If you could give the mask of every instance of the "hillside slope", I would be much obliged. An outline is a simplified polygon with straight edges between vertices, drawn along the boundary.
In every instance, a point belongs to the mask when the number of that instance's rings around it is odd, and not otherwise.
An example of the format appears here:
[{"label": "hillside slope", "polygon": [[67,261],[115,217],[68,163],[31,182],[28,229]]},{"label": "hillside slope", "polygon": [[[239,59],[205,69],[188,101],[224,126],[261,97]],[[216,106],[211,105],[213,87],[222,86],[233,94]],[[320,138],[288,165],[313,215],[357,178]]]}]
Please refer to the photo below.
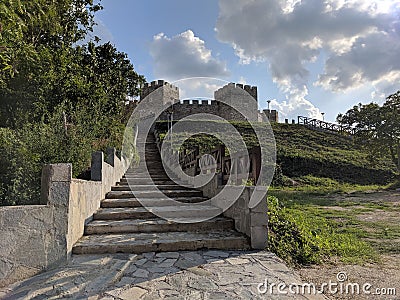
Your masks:
[{"label": "hillside slope", "polygon": [[[341,182],[366,185],[371,184],[386,184],[392,181],[395,176],[395,167],[389,159],[376,157],[371,157],[369,153],[354,143],[350,138],[327,132],[315,131],[307,128],[301,125],[283,124],[273,124],[272,126],[276,142],[277,156],[277,162],[280,166],[284,175],[295,179],[299,177],[310,175],[317,177],[330,178]],[[212,136],[197,135],[190,138],[191,134],[188,132],[174,137],[176,140],[185,140],[186,147],[190,148],[196,145],[200,146],[200,151],[204,152],[218,145],[220,141]],[[231,122],[241,134],[248,147],[250,148],[259,145],[251,125],[246,122]],[[160,132],[162,138],[168,127],[165,122],[159,122],[156,128]],[[208,127],[210,122],[199,124],[196,128]],[[261,123],[257,123],[253,126],[263,126]],[[192,125],[187,128],[192,128],[197,126]]]},{"label": "hillside slope", "polygon": [[277,147],[277,162],[280,164],[284,174],[290,177],[297,177],[307,175],[330,178],[343,182],[359,184],[386,184],[394,179],[394,166],[389,159],[375,157],[371,157],[369,153],[356,144],[349,138],[336,134],[312,130],[300,125],[275,124],[273,126]]}]

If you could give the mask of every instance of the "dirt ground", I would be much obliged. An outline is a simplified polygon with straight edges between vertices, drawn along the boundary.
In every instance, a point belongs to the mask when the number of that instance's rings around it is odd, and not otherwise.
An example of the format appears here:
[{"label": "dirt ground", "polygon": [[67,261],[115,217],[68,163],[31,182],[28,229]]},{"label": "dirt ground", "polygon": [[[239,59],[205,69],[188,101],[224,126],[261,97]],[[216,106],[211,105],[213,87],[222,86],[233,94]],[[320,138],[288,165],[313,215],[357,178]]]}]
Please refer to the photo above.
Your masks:
[{"label": "dirt ground", "polygon": [[[331,262],[323,265],[308,267],[304,267],[298,270],[304,283],[312,283],[320,287],[323,283],[329,284],[329,282],[338,283],[339,292],[335,293],[335,288],[331,294],[329,291],[324,292],[328,299],[400,299],[400,233],[398,229],[400,225],[400,191],[394,191],[392,192],[382,192],[359,194],[340,195],[330,196],[339,205],[323,207],[324,209],[351,210],[354,212],[356,207],[374,207],[376,204],[376,209],[372,209],[371,211],[356,213],[356,218],[366,224],[366,230],[368,237],[364,239],[372,245],[380,255],[380,261],[375,263],[367,263],[363,265],[351,265],[345,264],[333,258]],[[382,230],[382,225],[387,227],[394,231],[386,239],[385,235],[379,234],[378,230]],[[360,293],[352,293],[352,289],[350,284],[357,284],[360,288]],[[340,278],[342,281],[343,292],[340,292]],[[370,293],[371,294],[363,293],[363,287]],[[351,204],[348,206],[341,206],[347,202]],[[346,294],[346,286],[348,291]],[[394,296],[394,289],[396,289]]]}]

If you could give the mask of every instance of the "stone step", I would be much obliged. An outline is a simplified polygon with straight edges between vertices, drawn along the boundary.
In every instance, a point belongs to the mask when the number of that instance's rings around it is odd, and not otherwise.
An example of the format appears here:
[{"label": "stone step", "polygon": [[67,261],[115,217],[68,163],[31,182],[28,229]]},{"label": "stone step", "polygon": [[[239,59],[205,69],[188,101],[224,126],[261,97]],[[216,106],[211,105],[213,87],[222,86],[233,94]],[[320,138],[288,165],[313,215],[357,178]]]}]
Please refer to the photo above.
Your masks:
[{"label": "stone step", "polygon": [[169,178],[167,174],[163,171],[161,172],[157,172],[151,173],[153,172],[148,173],[140,172],[141,173],[129,174],[125,174],[123,178],[144,178],[149,177],[158,179],[161,178],[161,179],[165,178]]},{"label": "stone step", "polygon": [[157,175],[161,174],[162,175],[166,175],[166,173],[164,169],[162,168],[157,169],[155,168],[147,168],[145,169],[140,169],[136,170],[133,172],[128,172],[125,174],[126,176],[133,175],[145,174],[147,173]]},{"label": "stone step", "polygon": [[140,201],[137,199],[106,199],[101,202],[101,208],[112,208],[133,207],[140,207],[145,206],[147,207],[174,206],[178,204],[175,202],[186,203],[199,203],[204,202],[208,200],[208,198],[202,197],[184,197],[180,198],[175,198],[173,200],[166,198],[152,198],[140,199]]},{"label": "stone step", "polygon": [[137,182],[139,185],[139,182],[142,182],[142,184],[154,184],[155,182],[170,181],[177,180],[174,178],[170,178],[167,176],[159,176],[154,175],[146,176],[142,175],[140,176],[136,176],[122,177],[120,180],[120,182],[129,182],[130,184],[135,183]]},{"label": "stone step", "polygon": [[166,196],[171,198],[178,197],[202,197],[203,195],[204,194],[200,191],[194,190],[163,190],[162,192],[158,191],[138,191],[134,193],[131,191],[112,191],[108,193],[107,192],[106,198],[109,199],[132,198],[156,198],[160,197],[160,193]]},{"label": "stone step", "polygon": [[85,228],[85,234],[89,235],[96,234],[125,233],[130,233],[173,232],[203,232],[229,230],[234,229],[234,223],[232,219],[221,217],[217,217],[212,219],[196,223],[190,223],[192,219],[181,219],[179,223],[168,221],[160,218],[140,220],[99,220],[89,223]]},{"label": "stone step", "polygon": [[73,254],[93,254],[116,253],[133,253],[138,254],[148,252],[166,252],[205,249],[244,250],[249,249],[248,240],[242,235],[232,230],[230,231],[219,231],[204,233],[170,232],[156,233],[144,233],[97,235],[84,236],[73,248]]},{"label": "stone step", "polygon": [[136,145],[141,144],[152,145],[156,145],[156,140],[154,139],[146,139],[148,140],[142,139],[137,139],[136,141]]},{"label": "stone step", "polygon": [[129,177],[125,177],[121,178],[120,182],[123,181],[133,183],[131,182],[136,182],[136,180],[147,180],[147,182],[153,184],[153,182],[157,181],[171,181],[172,179],[167,176],[157,176],[153,175],[148,176],[142,175],[141,176]]},{"label": "stone step", "polygon": [[129,185],[114,186],[110,189],[113,191],[150,191],[159,189],[160,190],[184,190],[188,188],[184,187],[175,184],[173,185],[131,185],[133,184]]},{"label": "stone step", "polygon": [[149,170],[153,170],[157,171],[164,170],[163,166],[159,164],[149,164],[151,165],[143,166],[138,166],[126,172],[126,174],[134,174],[138,172],[141,172]]},{"label": "stone step", "polygon": [[[146,163],[143,161],[142,161],[137,165],[133,166],[129,169],[126,171],[133,171],[137,169],[138,168],[148,166],[162,166],[162,162],[156,159],[160,159],[160,157],[155,156],[154,158],[155,160],[154,161],[150,160],[151,161],[147,160]],[[146,158],[149,159],[149,157]]]},{"label": "stone step", "polygon": [[159,161],[155,162],[151,162],[147,165],[142,164],[135,166],[125,172],[128,173],[134,173],[138,171],[138,170],[149,169],[149,168],[161,169],[163,168],[163,164]]},{"label": "stone step", "polygon": [[[140,154],[146,154],[144,155],[151,154],[155,154],[160,155],[157,147],[156,144],[146,144],[146,145],[145,149],[142,148],[138,150],[141,150],[137,152]],[[141,146],[143,146],[142,144]],[[142,151],[143,150],[145,151]]]},{"label": "stone step", "polygon": [[132,185],[152,185],[156,184],[163,185],[170,185],[175,184],[173,181],[169,180],[154,180],[148,181],[150,180],[146,178],[140,179],[129,179],[129,183],[128,184],[128,179],[124,178],[122,178],[117,184],[117,185],[122,186],[131,184]]},{"label": "stone step", "polygon": [[163,217],[171,219],[184,218],[190,218],[194,221],[205,218],[215,217],[223,212],[220,208],[208,205],[189,205],[173,206],[151,207],[143,208],[145,207],[101,208],[93,215],[94,220],[111,220],[134,219],[140,219],[138,218],[146,219],[159,217],[157,214],[162,214]]}]

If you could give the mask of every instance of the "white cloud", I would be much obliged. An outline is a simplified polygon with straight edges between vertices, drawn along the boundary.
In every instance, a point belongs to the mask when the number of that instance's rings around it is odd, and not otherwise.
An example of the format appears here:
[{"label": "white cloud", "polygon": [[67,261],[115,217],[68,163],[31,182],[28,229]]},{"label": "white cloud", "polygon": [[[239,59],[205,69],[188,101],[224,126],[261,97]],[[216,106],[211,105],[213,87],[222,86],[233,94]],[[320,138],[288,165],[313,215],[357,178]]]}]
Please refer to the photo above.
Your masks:
[{"label": "white cloud", "polygon": [[315,84],[331,91],[342,91],[372,84],[379,91],[382,86],[390,90],[390,82],[384,79],[389,75],[400,71],[400,20],[399,16],[400,6],[398,0],[373,1],[366,0],[219,0],[220,11],[216,27],[217,36],[220,41],[231,44],[242,63],[249,63],[253,61],[267,61],[274,81],[287,96],[287,100],[280,105],[290,114],[302,106],[303,114],[313,116],[320,113],[307,99],[310,75],[309,66],[319,58],[324,59],[324,70]]},{"label": "white cloud", "polygon": [[189,30],[171,38],[162,33],[155,36],[150,46],[150,52],[154,61],[154,72],[157,77],[169,80],[173,80],[190,77],[220,77],[224,78],[230,75],[225,62],[221,61],[213,56],[211,50],[207,49],[204,41],[194,35],[193,31]]},{"label": "white cloud", "polygon": [[399,58],[400,52],[400,35],[396,39],[392,34],[382,31],[372,33],[364,37],[358,37],[352,45],[350,50],[345,53],[337,55],[332,54],[326,62],[324,74],[321,74],[318,84],[327,89],[342,90],[363,85],[366,83],[372,83],[376,81],[380,81],[390,77],[389,74],[393,74],[394,69],[400,73],[400,62]]},{"label": "white cloud", "polygon": [[210,78],[200,78],[197,77],[193,78],[189,78],[184,80],[180,80],[172,83],[176,86],[180,88],[180,96],[181,100],[188,99],[194,99],[198,98],[209,99],[214,99],[214,92],[225,85],[229,82],[221,80]]},{"label": "white cloud", "polygon": [[311,102],[304,98],[308,93],[308,89],[304,86],[302,90],[297,89],[295,88],[287,92],[286,101],[278,102],[275,98],[271,103],[271,109],[279,110],[280,116],[280,120],[287,119],[291,120],[292,119],[296,120],[298,116],[304,116],[321,119],[322,117],[320,110],[314,106]]}]

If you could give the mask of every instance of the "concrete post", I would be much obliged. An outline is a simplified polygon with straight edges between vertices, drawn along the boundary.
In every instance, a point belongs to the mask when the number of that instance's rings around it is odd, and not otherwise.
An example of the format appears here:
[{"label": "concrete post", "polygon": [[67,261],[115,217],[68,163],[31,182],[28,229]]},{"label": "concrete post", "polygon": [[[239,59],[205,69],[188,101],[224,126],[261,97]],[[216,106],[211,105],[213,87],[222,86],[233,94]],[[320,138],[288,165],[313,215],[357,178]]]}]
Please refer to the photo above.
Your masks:
[{"label": "concrete post", "polygon": [[53,164],[44,166],[42,173],[42,180],[41,201],[52,207],[54,237],[47,246],[48,252],[46,256],[47,263],[45,267],[49,268],[56,267],[61,263],[65,263],[68,258],[68,244],[67,240],[68,236],[68,220],[70,196],[71,192],[72,170],[72,164]]},{"label": "concrete post", "polygon": [[115,166],[116,150],[115,148],[107,148],[107,158],[106,162],[112,166],[114,167]]},{"label": "concrete post", "polygon": [[[41,204],[47,205],[46,204],[55,206],[64,205],[68,205],[69,199],[69,187],[72,180],[72,164],[51,164],[44,166],[42,171],[41,186]],[[63,189],[66,193],[63,194]]]},{"label": "concrete post", "polygon": [[91,180],[96,181],[102,181],[103,177],[103,167],[104,157],[104,153],[100,151],[99,151],[92,153],[91,170]]}]

